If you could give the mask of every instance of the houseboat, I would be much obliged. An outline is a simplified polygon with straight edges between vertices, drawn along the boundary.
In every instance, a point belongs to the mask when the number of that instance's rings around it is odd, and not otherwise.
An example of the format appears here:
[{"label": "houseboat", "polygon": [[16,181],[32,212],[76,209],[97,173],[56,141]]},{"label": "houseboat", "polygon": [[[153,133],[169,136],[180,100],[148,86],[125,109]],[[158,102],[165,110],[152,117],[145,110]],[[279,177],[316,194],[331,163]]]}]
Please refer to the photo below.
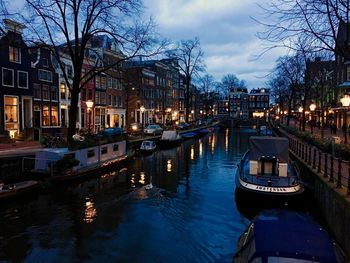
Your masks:
[{"label": "houseboat", "polygon": [[79,178],[95,171],[100,171],[112,165],[116,165],[127,159],[126,150],[126,140],[118,141],[81,149],[77,150],[70,150],[67,148],[45,148],[37,152],[35,156],[35,166],[32,172],[39,173],[50,174],[53,181],[64,181]]},{"label": "houseboat", "polygon": [[299,176],[299,171],[294,162],[289,161],[288,139],[279,137],[265,136],[251,136],[249,142],[249,150],[246,152],[238,165],[235,179],[237,190],[248,198],[253,198],[259,200],[263,200],[264,197],[273,200],[281,200],[286,201],[289,199],[295,199],[303,193],[304,189]]},{"label": "houseboat", "polygon": [[301,262],[308,263],[317,262],[322,263],[335,262],[333,263],[347,262],[343,252],[333,241],[326,232],[309,216],[303,213],[299,212],[284,210],[265,210],[253,219],[247,230],[239,238],[237,249],[233,259],[233,263],[260,262]]}]

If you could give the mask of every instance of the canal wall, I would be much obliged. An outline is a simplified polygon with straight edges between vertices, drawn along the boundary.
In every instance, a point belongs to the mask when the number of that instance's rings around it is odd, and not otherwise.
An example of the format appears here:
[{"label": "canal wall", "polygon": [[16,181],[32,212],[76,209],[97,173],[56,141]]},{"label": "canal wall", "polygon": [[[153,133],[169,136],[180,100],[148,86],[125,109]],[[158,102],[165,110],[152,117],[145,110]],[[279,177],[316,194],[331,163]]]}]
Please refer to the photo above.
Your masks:
[{"label": "canal wall", "polygon": [[321,175],[314,169],[291,151],[292,158],[298,165],[302,175],[302,179],[306,181],[308,190],[312,192],[314,198],[323,216],[332,235],[346,254],[349,259],[350,257],[350,195],[348,195],[346,190],[342,188],[336,188],[335,182],[330,182],[328,178]]}]

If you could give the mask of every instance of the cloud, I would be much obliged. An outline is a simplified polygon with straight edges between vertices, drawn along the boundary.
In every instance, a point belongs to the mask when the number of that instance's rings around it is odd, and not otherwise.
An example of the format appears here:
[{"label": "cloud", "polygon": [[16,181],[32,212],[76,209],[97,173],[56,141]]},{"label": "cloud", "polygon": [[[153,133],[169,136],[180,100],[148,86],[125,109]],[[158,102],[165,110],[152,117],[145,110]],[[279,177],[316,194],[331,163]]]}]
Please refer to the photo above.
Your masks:
[{"label": "cloud", "polygon": [[[282,49],[274,50],[264,55],[258,60],[254,60],[263,50],[262,42],[256,37],[256,33],[263,29],[250,17],[257,17],[261,11],[257,4],[253,1],[242,1],[222,0],[218,1],[198,0],[145,0],[144,4],[147,8],[147,14],[154,17],[159,26],[160,33],[175,42],[182,40],[191,39],[195,37],[199,37],[205,55],[204,59],[207,66],[208,74],[212,74],[219,81],[224,74],[235,74],[239,78],[244,80],[248,83],[248,88],[252,88],[265,86],[266,78],[264,78],[274,66],[276,58],[286,52]],[[259,5],[263,2],[259,0]]]}]

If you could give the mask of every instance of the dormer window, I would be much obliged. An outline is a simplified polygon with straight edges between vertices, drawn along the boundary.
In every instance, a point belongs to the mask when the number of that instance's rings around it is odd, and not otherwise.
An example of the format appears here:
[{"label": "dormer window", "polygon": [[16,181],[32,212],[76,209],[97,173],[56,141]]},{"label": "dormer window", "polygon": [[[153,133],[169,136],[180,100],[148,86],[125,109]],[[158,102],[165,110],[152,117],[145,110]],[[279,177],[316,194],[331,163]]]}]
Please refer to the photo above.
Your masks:
[{"label": "dormer window", "polygon": [[21,49],[16,47],[9,46],[9,61],[12,62],[17,63],[21,63]]},{"label": "dormer window", "polygon": [[48,67],[48,59],[44,58],[42,60],[42,66],[44,67]]}]

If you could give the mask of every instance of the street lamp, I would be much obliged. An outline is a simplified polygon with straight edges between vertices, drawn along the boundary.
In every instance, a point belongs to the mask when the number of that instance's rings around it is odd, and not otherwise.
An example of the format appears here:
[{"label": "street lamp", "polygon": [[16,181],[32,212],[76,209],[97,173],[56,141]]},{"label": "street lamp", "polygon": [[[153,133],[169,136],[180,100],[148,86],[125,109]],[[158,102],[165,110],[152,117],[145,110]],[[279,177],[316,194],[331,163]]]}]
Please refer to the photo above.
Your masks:
[{"label": "street lamp", "polygon": [[347,117],[346,108],[349,107],[350,103],[350,96],[346,94],[340,99],[340,100],[342,104],[342,105],[344,108],[344,142],[347,143]]},{"label": "street lamp", "polygon": [[86,100],[86,105],[88,109],[89,120],[88,127],[88,131],[90,134],[91,130],[91,115],[92,109],[94,102],[92,100],[88,100],[87,102]]},{"label": "street lamp", "polygon": [[142,128],[142,132],[143,134],[144,126],[144,117],[145,107],[143,106],[140,107],[141,117]]},{"label": "street lamp", "polygon": [[300,112],[299,117],[299,130],[301,130],[301,125],[303,117],[302,119],[303,106],[302,108],[301,105],[298,109],[299,114]]},{"label": "street lamp", "polygon": [[311,105],[310,103],[309,109],[310,107],[311,115],[310,125],[311,127],[311,134],[313,134],[313,112],[315,111],[316,107],[316,106],[313,102]]}]

